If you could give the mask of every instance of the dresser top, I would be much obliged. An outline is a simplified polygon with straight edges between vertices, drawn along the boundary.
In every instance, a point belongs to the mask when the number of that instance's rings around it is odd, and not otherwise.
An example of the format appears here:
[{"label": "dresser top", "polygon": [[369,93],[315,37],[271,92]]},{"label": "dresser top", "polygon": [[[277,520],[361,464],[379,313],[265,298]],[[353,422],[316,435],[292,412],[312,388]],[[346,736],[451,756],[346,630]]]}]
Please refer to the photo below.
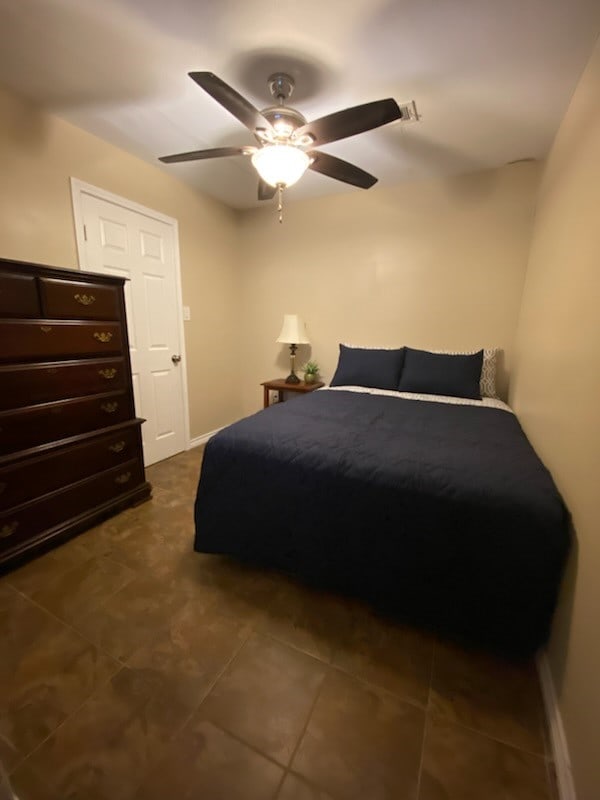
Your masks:
[{"label": "dresser top", "polygon": [[64,280],[73,280],[81,282],[102,282],[123,285],[127,279],[120,277],[74,269],[61,268],[16,260],[0,258],[0,272],[14,272],[39,276],[44,277],[56,278]]}]

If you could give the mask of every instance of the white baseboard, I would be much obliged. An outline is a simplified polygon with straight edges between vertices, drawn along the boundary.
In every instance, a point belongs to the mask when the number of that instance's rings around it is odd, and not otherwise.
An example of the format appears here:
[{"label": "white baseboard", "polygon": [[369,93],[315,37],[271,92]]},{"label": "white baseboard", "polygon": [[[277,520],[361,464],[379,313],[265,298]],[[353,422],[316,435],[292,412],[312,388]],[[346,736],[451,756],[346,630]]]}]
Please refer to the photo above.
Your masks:
[{"label": "white baseboard", "polygon": [[549,724],[551,743],[553,753],[560,800],[576,800],[576,795],[566,737],[554,684],[546,652],[541,652],[538,657],[537,662],[538,670],[547,719]]},{"label": "white baseboard", "polygon": [[206,444],[210,438],[221,430],[227,426],[223,426],[197,437],[190,439],[188,450]]}]

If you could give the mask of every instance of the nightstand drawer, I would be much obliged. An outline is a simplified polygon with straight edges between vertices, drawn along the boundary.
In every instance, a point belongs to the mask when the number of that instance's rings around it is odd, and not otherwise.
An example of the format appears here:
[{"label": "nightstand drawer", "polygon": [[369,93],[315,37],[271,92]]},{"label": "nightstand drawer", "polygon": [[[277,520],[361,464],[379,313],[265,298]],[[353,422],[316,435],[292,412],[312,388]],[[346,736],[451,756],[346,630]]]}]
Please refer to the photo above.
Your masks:
[{"label": "nightstand drawer", "polygon": [[119,318],[119,288],[114,286],[49,278],[41,277],[39,281],[43,316],[50,318],[83,319],[101,319],[113,320]]},{"label": "nightstand drawer", "polygon": [[0,454],[7,454],[94,430],[109,427],[132,417],[130,395],[126,392],[104,394],[81,399],[64,401],[34,406],[15,411],[0,413]]},{"label": "nightstand drawer", "polygon": [[37,404],[123,389],[127,382],[126,363],[121,357],[112,359],[94,359],[75,361],[51,362],[36,364],[0,366],[0,385],[4,388],[0,395],[0,410],[16,408],[30,405],[34,397]]},{"label": "nightstand drawer", "polygon": [[113,499],[119,495],[128,492],[144,482],[144,473],[143,466],[139,460],[131,460],[115,468],[47,495],[38,500],[0,513],[0,553],[30,540],[35,539],[37,535],[48,532],[57,525],[66,524],[75,517]]},{"label": "nightstand drawer", "polygon": [[52,450],[40,456],[18,461],[11,465],[0,468],[0,511],[13,507],[118,465],[137,456],[139,444],[139,421],[110,434],[93,438],[84,443]]},{"label": "nightstand drawer", "polygon": [[29,317],[38,316],[40,312],[36,280],[33,276],[16,273],[1,272],[0,277],[0,316],[21,317]]},{"label": "nightstand drawer", "polygon": [[118,354],[122,349],[122,336],[120,323],[106,321],[73,323],[47,319],[42,319],[37,321],[23,320],[0,321],[0,360],[26,359],[30,360],[63,356]]}]

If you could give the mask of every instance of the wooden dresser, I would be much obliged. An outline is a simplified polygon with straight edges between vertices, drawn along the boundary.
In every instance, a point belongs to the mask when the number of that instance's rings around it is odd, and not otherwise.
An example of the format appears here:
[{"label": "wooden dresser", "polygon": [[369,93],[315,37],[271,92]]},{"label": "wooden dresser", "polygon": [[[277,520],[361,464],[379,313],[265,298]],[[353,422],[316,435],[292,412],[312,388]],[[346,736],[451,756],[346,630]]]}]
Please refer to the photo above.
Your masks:
[{"label": "wooden dresser", "polygon": [[0,260],[0,566],[12,564],[26,555],[89,528],[110,515],[150,497],[151,487],[145,480],[140,428],[143,421],[135,417],[122,279],[76,271],[55,269],[13,261]]}]

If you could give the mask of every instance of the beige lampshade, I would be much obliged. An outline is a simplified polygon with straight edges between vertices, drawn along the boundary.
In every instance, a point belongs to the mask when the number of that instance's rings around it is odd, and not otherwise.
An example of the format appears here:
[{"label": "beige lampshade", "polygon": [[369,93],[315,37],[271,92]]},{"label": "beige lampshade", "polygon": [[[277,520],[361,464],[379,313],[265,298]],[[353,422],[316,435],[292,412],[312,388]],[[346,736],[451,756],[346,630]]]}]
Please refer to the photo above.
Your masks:
[{"label": "beige lampshade", "polygon": [[281,331],[276,341],[279,343],[294,344],[306,344],[310,343],[307,335],[304,321],[297,314],[285,314]]}]

